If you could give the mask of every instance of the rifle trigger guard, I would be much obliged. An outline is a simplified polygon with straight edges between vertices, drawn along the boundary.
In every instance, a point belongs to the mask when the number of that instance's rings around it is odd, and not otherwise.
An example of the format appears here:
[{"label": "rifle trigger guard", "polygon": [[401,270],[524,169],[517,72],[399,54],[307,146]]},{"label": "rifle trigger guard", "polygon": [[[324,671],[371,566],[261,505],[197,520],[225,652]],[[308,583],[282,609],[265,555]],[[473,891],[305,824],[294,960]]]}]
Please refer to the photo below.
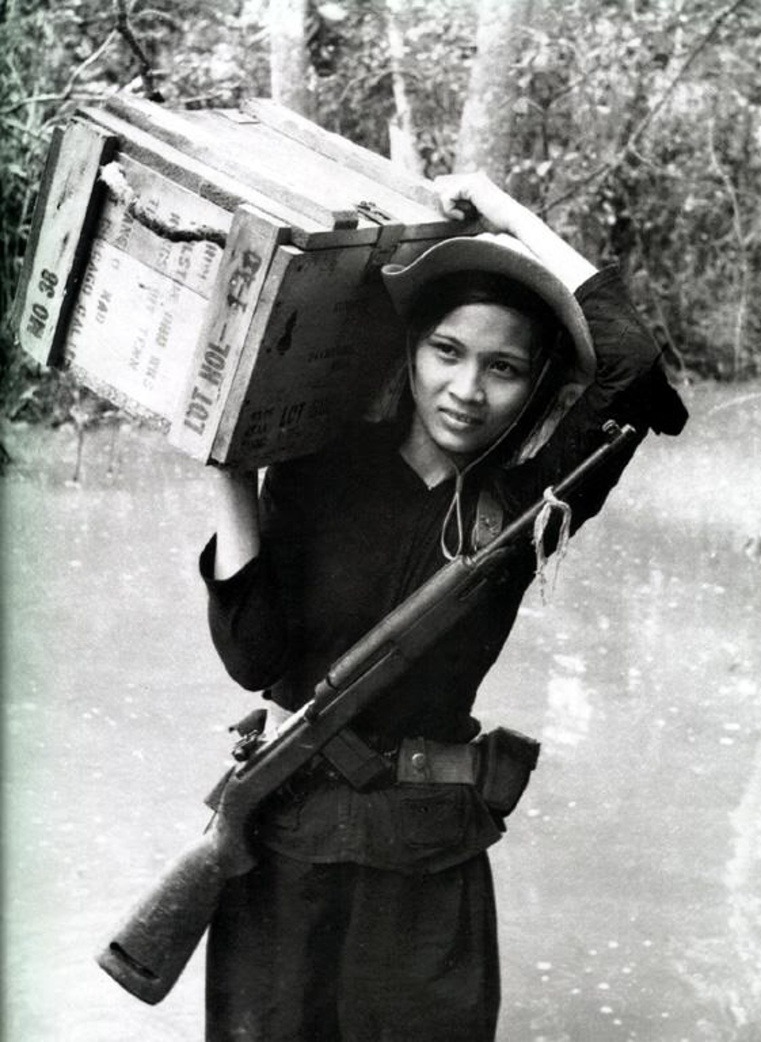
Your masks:
[{"label": "rifle trigger guard", "polygon": [[230,727],[229,731],[237,731],[241,737],[232,750],[232,757],[239,762],[245,762],[256,748],[266,727],[267,709],[256,709],[249,714],[236,724]]}]

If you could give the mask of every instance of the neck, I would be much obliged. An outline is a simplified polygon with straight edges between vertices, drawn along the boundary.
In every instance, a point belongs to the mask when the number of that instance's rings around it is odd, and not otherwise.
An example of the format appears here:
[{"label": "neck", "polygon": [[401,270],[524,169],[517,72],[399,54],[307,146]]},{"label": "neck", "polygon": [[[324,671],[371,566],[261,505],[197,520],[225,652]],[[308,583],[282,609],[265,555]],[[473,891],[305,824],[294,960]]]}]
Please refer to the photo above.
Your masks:
[{"label": "neck", "polygon": [[458,462],[445,452],[432,440],[419,421],[419,417],[415,414],[407,437],[402,444],[399,451],[403,458],[429,488],[433,488],[459,471]]}]

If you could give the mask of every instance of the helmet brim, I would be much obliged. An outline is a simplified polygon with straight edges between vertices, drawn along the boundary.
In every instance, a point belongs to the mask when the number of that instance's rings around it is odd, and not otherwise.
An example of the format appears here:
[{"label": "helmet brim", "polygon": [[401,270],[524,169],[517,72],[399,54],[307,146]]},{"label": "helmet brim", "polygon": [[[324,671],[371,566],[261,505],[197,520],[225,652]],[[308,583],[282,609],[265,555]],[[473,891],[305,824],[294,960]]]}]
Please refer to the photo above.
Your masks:
[{"label": "helmet brim", "polygon": [[462,271],[480,271],[501,275],[527,287],[546,303],[570,336],[574,351],[573,380],[588,385],[594,378],[596,362],[592,338],[581,307],[571,291],[517,239],[508,235],[482,234],[474,237],[456,237],[438,242],[408,265],[388,264],[382,268],[382,277],[395,309],[403,320],[408,320],[418,297],[424,287],[443,276]]}]

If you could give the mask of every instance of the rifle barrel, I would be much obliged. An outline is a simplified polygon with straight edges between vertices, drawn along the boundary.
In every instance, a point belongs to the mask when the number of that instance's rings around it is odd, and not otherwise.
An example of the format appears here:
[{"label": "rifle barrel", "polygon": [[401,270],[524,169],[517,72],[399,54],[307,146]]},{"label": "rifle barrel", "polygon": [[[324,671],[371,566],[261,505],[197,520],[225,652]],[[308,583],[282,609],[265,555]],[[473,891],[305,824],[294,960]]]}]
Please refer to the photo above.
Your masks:
[{"label": "rifle barrel", "polygon": [[[231,796],[239,815],[248,816],[312,758],[466,613],[514,542],[530,529],[544,504],[541,500],[508,526],[492,543],[472,556],[460,556],[442,568],[333,664],[309,703],[292,715],[268,742],[253,750],[248,759],[229,776],[223,799]],[[160,1001],[173,986],[205,930],[217,904],[226,878],[223,850],[216,845],[216,838],[208,832],[192,849],[178,859],[138,905],[98,958],[99,965],[130,993],[151,1004]],[[556,497],[565,496],[636,435],[633,428],[606,424],[608,441],[554,488]]]}]

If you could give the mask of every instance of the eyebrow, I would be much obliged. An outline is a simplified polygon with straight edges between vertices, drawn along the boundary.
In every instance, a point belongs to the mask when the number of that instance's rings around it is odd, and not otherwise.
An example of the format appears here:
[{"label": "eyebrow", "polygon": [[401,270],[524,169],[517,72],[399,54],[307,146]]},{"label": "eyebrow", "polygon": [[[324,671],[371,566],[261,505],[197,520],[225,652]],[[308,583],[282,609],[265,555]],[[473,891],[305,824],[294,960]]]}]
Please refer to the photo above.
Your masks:
[{"label": "eyebrow", "polygon": [[[503,349],[488,352],[488,357],[493,358],[504,358],[513,361],[522,361],[527,364],[531,364],[531,355],[522,348],[517,347],[513,348],[508,347]],[[431,341],[438,340],[467,349],[467,345],[454,335],[435,331],[431,331],[424,339]]]}]

